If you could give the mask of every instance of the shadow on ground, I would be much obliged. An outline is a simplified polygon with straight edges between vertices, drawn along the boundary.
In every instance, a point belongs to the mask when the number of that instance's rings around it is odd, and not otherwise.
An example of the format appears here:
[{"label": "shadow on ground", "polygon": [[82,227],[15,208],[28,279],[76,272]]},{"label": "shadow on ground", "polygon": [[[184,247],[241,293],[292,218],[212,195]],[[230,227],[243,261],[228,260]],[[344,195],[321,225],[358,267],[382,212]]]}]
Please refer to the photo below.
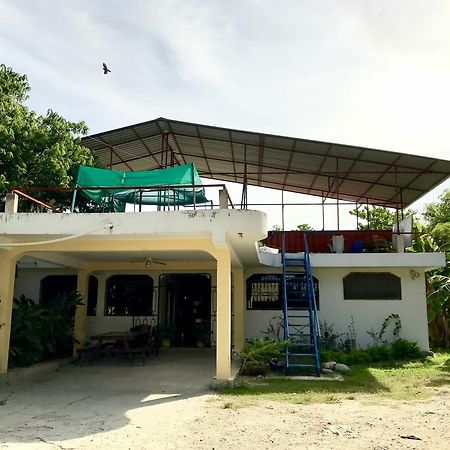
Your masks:
[{"label": "shadow on ground", "polygon": [[428,386],[433,387],[439,387],[446,386],[450,387],[450,358],[447,359],[447,360],[440,369],[441,375],[439,378],[432,380],[427,383]]},{"label": "shadow on ground", "polygon": [[140,410],[139,414],[149,423],[157,423],[163,413],[160,408],[169,403],[178,402],[211,393],[210,385],[215,371],[215,357],[213,349],[170,349],[162,352],[158,357],[150,357],[145,365],[131,365],[127,360],[100,360],[91,365],[70,365],[59,370],[33,380],[25,379],[7,386],[0,386],[0,443],[49,443],[79,438],[118,429],[129,423],[129,416]]}]

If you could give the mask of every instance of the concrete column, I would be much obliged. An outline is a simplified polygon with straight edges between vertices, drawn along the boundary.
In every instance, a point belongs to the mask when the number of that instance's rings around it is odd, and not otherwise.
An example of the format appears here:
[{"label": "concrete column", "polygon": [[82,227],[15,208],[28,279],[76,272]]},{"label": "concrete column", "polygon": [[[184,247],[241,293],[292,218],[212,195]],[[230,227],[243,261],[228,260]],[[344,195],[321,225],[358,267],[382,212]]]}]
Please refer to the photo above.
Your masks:
[{"label": "concrete column", "polygon": [[18,209],[18,202],[19,198],[17,194],[13,193],[8,193],[7,195],[6,193],[5,206],[5,213],[8,214],[17,213]]},{"label": "concrete column", "polygon": [[219,190],[219,208],[222,209],[228,209],[228,194],[226,188]]},{"label": "concrete column", "polygon": [[77,306],[75,313],[74,336],[77,342],[74,343],[74,356],[76,356],[76,350],[81,347],[85,345],[86,339],[87,308],[88,288],[88,284],[89,272],[86,270],[78,270],[77,289],[78,293],[82,296],[82,300],[83,304]]},{"label": "concrete column", "polygon": [[245,341],[244,338],[244,313],[245,309],[244,280],[244,272],[242,268],[233,269],[233,299],[234,303],[233,306],[234,315],[233,332],[233,339],[234,349],[239,353],[243,350]]},{"label": "concrete column", "polygon": [[229,380],[231,377],[231,264],[230,253],[228,249],[222,249],[217,251],[217,327],[216,354],[216,378],[219,380]]},{"label": "concrete column", "polygon": [[9,351],[11,324],[15,275],[16,255],[9,252],[2,252],[0,255],[0,374],[7,372]]}]

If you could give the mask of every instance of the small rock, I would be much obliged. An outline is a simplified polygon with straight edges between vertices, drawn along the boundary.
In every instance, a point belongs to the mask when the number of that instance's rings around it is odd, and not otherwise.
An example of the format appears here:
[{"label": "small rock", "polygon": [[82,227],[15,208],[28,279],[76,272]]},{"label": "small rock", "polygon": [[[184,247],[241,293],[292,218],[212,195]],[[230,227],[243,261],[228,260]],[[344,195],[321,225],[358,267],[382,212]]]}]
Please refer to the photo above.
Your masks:
[{"label": "small rock", "polygon": [[350,372],[348,371],[352,370],[348,366],[344,364],[339,364],[339,363],[335,365],[334,370],[334,371],[342,373]]},{"label": "small rock", "polygon": [[331,369],[323,368],[322,371],[323,374],[332,374],[335,372]]},{"label": "small rock", "polygon": [[329,361],[324,363],[323,362],[322,367],[325,369],[334,370],[337,363],[334,361]]}]

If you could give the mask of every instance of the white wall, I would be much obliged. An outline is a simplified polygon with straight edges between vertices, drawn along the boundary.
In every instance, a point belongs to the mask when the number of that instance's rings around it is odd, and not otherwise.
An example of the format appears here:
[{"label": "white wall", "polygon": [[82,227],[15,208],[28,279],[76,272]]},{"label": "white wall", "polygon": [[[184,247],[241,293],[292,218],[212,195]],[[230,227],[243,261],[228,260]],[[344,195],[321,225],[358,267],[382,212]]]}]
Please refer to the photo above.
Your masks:
[{"label": "white wall", "polygon": [[[401,337],[418,342],[421,348],[428,349],[428,332],[426,312],[424,269],[418,268],[413,269],[421,275],[412,281],[410,274],[411,267],[394,269],[393,268],[313,268],[313,274],[319,279],[320,301],[319,319],[333,325],[336,332],[345,333],[353,315],[358,346],[365,346],[373,342],[367,331],[373,329],[379,331],[385,318],[392,313],[399,314],[402,322]],[[401,278],[402,290],[402,300],[343,300],[343,279],[348,273],[359,270],[364,271],[382,272],[389,271]],[[131,317],[103,316],[105,295],[104,282],[112,274],[129,273],[122,271],[111,271],[95,274],[99,281],[99,291],[96,317],[87,317],[87,336],[102,332],[116,330],[128,330],[131,326]],[[40,279],[49,274],[77,274],[74,270],[22,269],[18,272],[15,289],[15,297],[23,294],[35,300],[39,298]],[[267,329],[271,318],[282,315],[281,311],[253,311],[245,310],[245,338],[263,336],[261,332]],[[157,290],[160,274],[171,272],[151,271],[133,272],[149,274],[154,279],[154,309],[157,310]],[[245,271],[245,280],[254,273],[276,273],[278,269],[267,267],[259,267]],[[210,273],[212,286],[216,285],[216,272],[201,270],[196,273]],[[215,312],[215,289],[213,289],[212,311]],[[392,337],[391,329],[386,333],[386,337]],[[215,325],[213,320],[212,327],[214,333]],[[178,270],[174,273],[183,273]]]},{"label": "white wall", "polygon": [[[319,279],[320,306],[319,321],[334,325],[335,332],[342,333],[346,332],[353,316],[355,326],[357,345],[363,347],[372,344],[373,340],[366,332],[371,329],[379,331],[385,318],[391,314],[399,314],[402,324],[400,336],[412,341],[416,341],[421,348],[425,350],[429,348],[428,335],[424,270],[419,268],[414,269],[420,276],[412,280],[410,273],[411,268],[388,268],[319,268],[313,269],[313,275]],[[355,271],[374,272],[390,272],[401,278],[402,300],[343,300],[343,277],[350,273]],[[263,336],[261,331],[267,329],[270,319],[275,316],[281,315],[281,311],[259,311],[245,310],[245,324],[246,338]],[[246,271],[246,278],[255,273],[276,273],[276,270],[254,269]],[[392,325],[385,334],[385,338],[392,339]]]},{"label": "white wall", "polygon": [[[153,302],[152,319],[157,324],[159,276],[163,274],[177,273],[175,274],[188,273],[210,274],[211,278],[212,294],[211,292],[212,330],[212,343],[215,343],[216,324],[215,320],[216,308],[216,270],[190,270],[186,271],[182,270],[164,271],[150,270],[140,271],[126,271],[113,270],[109,271],[100,271],[91,273],[98,279],[98,292],[96,316],[87,316],[87,337],[97,334],[110,331],[128,331],[132,326],[132,317],[128,316],[104,316],[105,304],[105,288],[106,280],[111,276],[121,274],[142,274],[151,276],[154,282],[153,293]],[[41,280],[48,275],[77,275],[77,271],[69,269],[49,269],[25,268],[18,270],[15,284],[14,297],[18,298],[22,294],[38,302],[39,298]]]}]

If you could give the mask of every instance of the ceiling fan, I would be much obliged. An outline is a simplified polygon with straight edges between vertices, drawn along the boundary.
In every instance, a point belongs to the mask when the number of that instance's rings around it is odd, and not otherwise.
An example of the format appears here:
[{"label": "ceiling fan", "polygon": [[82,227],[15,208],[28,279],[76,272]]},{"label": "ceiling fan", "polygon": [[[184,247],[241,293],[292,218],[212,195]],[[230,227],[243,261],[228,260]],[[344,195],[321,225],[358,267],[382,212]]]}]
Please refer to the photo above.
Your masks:
[{"label": "ceiling fan", "polygon": [[145,268],[146,267],[149,267],[153,265],[153,264],[166,265],[167,265],[167,263],[163,261],[153,259],[152,257],[146,257],[138,259],[129,261],[132,262],[139,262],[144,263]]}]

